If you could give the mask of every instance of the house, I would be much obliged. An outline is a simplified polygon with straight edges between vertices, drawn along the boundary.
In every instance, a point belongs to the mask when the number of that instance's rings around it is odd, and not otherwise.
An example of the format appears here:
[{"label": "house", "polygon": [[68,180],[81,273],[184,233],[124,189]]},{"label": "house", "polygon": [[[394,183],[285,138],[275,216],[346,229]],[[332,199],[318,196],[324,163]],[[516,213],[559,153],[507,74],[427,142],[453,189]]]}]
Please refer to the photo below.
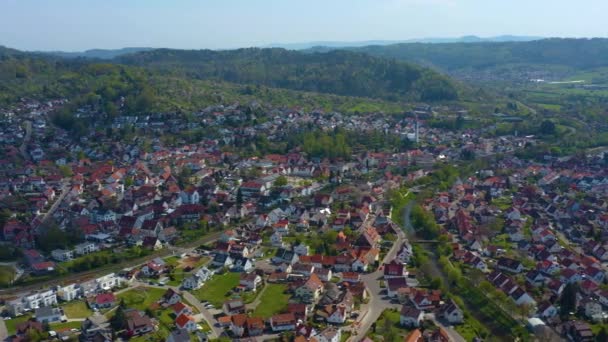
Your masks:
[{"label": "house", "polygon": [[287,308],[287,312],[294,314],[294,315],[297,321],[298,320],[306,321],[309,313],[309,308],[311,307],[307,305],[302,303],[290,303]]},{"label": "house", "polygon": [[162,298],[163,302],[169,305],[173,305],[181,301],[181,298],[179,294],[172,289],[168,289],[163,295]]},{"label": "house", "polygon": [[74,250],[75,254],[82,256],[83,255],[89,254],[95,252],[99,250],[97,244],[96,244],[92,242],[84,242],[74,246]]},{"label": "house", "polygon": [[527,272],[525,277],[527,281],[531,284],[535,286],[539,286],[543,285],[546,279],[539,270],[532,270],[528,272]]},{"label": "house", "polygon": [[74,257],[74,252],[70,250],[56,249],[51,252],[51,256],[55,261],[62,262],[68,261],[73,259]]},{"label": "house", "polygon": [[341,333],[341,329],[338,327],[334,327],[331,326],[313,335],[310,341],[315,340],[319,342],[340,342],[342,337]]},{"label": "house", "polygon": [[262,279],[259,275],[254,272],[249,272],[251,273],[241,273],[240,278],[239,285],[247,290],[254,291],[256,291],[258,286],[262,283]]},{"label": "house", "polygon": [[341,273],[342,277],[342,281],[344,282],[353,283],[357,283],[361,281],[361,277],[360,273],[354,272],[343,272]]},{"label": "house", "polygon": [[197,204],[200,202],[200,195],[198,191],[193,187],[189,187],[189,188],[185,190],[180,192],[180,196],[182,204],[188,205]]},{"label": "house", "polygon": [[233,260],[228,254],[222,253],[216,253],[213,260],[211,261],[211,265],[218,268],[229,267],[233,264]]},{"label": "house", "polygon": [[590,342],[594,341],[594,336],[590,326],[586,322],[578,321],[570,321],[563,324],[563,331],[569,341],[584,342]]},{"label": "house", "polygon": [[37,322],[46,323],[50,323],[57,322],[61,321],[63,315],[60,309],[49,306],[46,306],[36,309],[35,313],[35,317]]},{"label": "house", "polygon": [[166,342],[190,342],[190,334],[188,330],[184,329],[176,329],[175,331],[174,329],[166,340]]},{"label": "house", "polygon": [[317,275],[313,273],[303,285],[297,288],[295,292],[296,296],[304,301],[309,303],[317,301],[323,289],[323,284]]},{"label": "house", "polygon": [[384,271],[383,269],[384,279],[403,277],[407,276],[407,272],[405,267],[403,264],[394,260],[389,263],[384,265]]},{"label": "house", "polygon": [[191,275],[184,279],[182,283],[182,288],[189,290],[194,290],[198,289],[203,286],[206,281],[211,277],[213,273],[208,269],[206,267],[202,267],[195,272]]},{"label": "house", "polygon": [[404,288],[408,288],[407,281],[405,277],[400,277],[402,278],[391,278],[386,281],[387,293],[388,296],[392,298],[396,298],[399,290]]},{"label": "house", "polygon": [[440,301],[440,292],[436,290],[424,291],[426,290],[416,290],[410,298],[411,302],[414,304],[417,309],[422,310],[434,309],[439,305]]},{"label": "house", "polygon": [[293,249],[296,254],[300,256],[305,256],[309,255],[310,249],[308,246],[303,243],[299,243],[301,244],[296,245]]},{"label": "house", "polygon": [[333,305],[335,306],[331,306],[333,310],[327,318],[327,322],[333,324],[344,324],[344,323],[348,317],[349,313],[347,310],[347,308],[341,305]]},{"label": "house", "polygon": [[545,302],[541,302],[538,306],[537,312],[539,316],[546,319],[551,318],[557,315],[558,312],[556,307],[549,302],[547,301],[543,301]]},{"label": "house", "polygon": [[231,319],[230,328],[234,336],[238,337],[242,337],[245,333],[246,329],[247,317],[249,317],[245,314],[236,314],[231,316]]},{"label": "house", "polygon": [[315,267],[314,272],[323,282],[329,282],[331,279],[333,274],[332,273],[331,269],[323,268],[316,268]]},{"label": "house", "polygon": [[603,318],[603,309],[601,303],[598,301],[590,298],[586,298],[582,300],[582,305],[584,309],[585,316],[595,321],[599,320],[600,322]]},{"label": "house", "polygon": [[400,325],[406,327],[410,328],[415,327],[419,327],[421,322],[422,322],[424,313],[420,310],[408,305],[403,305],[400,312]]},{"label": "house", "polygon": [[151,236],[146,236],[145,238],[144,236],[142,243],[142,247],[147,249],[156,251],[162,249],[163,247],[162,243],[161,242],[158,238]]},{"label": "house", "polygon": [[259,336],[263,334],[265,328],[265,324],[263,319],[258,317],[248,317],[246,321],[246,327],[248,334],[250,337],[255,336]]},{"label": "house", "polygon": [[114,306],[116,302],[116,298],[113,293],[103,293],[96,295],[93,300],[90,304],[93,308],[100,309],[105,309],[110,308]]},{"label": "house", "polygon": [[272,246],[277,247],[282,247],[284,246],[283,241],[283,234],[277,231],[276,231],[271,235],[270,239]]},{"label": "house", "polygon": [[172,311],[175,316],[178,317],[183,314],[188,315],[192,315],[193,313],[192,309],[187,305],[182,302],[178,302],[178,303],[172,305],[171,308]]},{"label": "house", "polygon": [[269,321],[270,322],[270,326],[273,332],[290,331],[295,330],[296,326],[296,322],[295,317],[292,313],[287,313],[285,314],[280,314],[272,316]]},{"label": "house", "polygon": [[155,328],[151,318],[136,310],[126,310],[125,315],[127,322],[127,333],[131,336],[139,335],[143,335],[148,333],[154,331]]},{"label": "house", "polygon": [[504,257],[500,257],[497,262],[497,266],[499,270],[507,271],[513,273],[520,273],[524,270],[524,266],[521,262],[517,260]]},{"label": "house", "polygon": [[80,339],[81,341],[90,342],[98,341],[103,342],[112,342],[112,329],[108,320],[104,315],[93,315],[84,320],[81,325],[81,332]]},{"label": "house", "polygon": [[141,270],[144,275],[148,277],[152,276],[156,276],[164,272],[166,267],[166,264],[164,260],[160,258],[153,258],[155,259],[151,260],[144,265]]},{"label": "house", "polygon": [[240,299],[234,299],[224,302],[223,307],[223,312],[228,315],[240,314],[245,313],[246,308],[244,302]]},{"label": "house", "polygon": [[[94,281],[96,286],[97,286],[97,289],[104,291],[108,291],[121,285],[123,279],[117,275],[113,273],[108,274],[95,279]],[[82,282],[81,285],[83,284]]]},{"label": "house", "polygon": [[314,273],[315,267],[311,264],[307,264],[298,262],[292,265],[292,269],[291,272],[295,274],[299,274],[304,276],[307,277]]},{"label": "house", "polygon": [[9,313],[13,316],[17,316],[23,314],[27,310],[34,310],[46,306],[52,306],[57,304],[57,297],[55,291],[51,290],[39,292],[23,296],[13,300],[6,302],[6,307]]},{"label": "house", "polygon": [[454,301],[450,299],[448,302],[441,307],[440,312],[441,316],[445,319],[451,324],[462,324],[464,321],[464,315],[462,310],[456,305]]},{"label": "house", "polygon": [[231,267],[230,267],[233,272],[248,272],[252,270],[253,268],[253,263],[250,258],[240,257],[235,257],[233,259]]},{"label": "house", "polygon": [[197,330],[197,325],[195,319],[191,316],[186,314],[182,314],[176,318],[175,323],[177,328],[180,329],[184,329],[188,331],[189,332],[193,332]]},{"label": "house", "polygon": [[279,264],[286,263],[292,265],[296,263],[299,259],[297,254],[293,251],[289,250],[285,248],[279,248],[276,253],[274,257],[270,260],[275,264]]},{"label": "house", "polygon": [[405,242],[402,246],[400,250],[398,252],[396,258],[399,262],[404,263],[409,263],[413,253],[411,245],[407,242]]},{"label": "house", "polygon": [[80,284],[71,284],[61,287],[60,285],[57,289],[56,294],[61,300],[66,301],[71,301],[79,298],[82,296],[81,289],[79,285]]}]

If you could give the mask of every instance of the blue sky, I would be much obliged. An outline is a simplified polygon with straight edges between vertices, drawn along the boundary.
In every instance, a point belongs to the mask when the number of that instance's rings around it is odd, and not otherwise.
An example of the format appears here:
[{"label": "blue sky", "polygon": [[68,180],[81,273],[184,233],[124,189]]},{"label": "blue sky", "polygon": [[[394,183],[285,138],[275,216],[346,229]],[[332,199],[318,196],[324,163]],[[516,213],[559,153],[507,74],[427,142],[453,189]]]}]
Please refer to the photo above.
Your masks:
[{"label": "blue sky", "polygon": [[442,37],[456,37],[466,35],[491,36],[506,34],[563,37],[608,37],[606,18],[608,11],[608,0],[297,0],[8,0],[0,0],[0,45],[29,50],[58,50],[73,51],[94,48],[115,48],[131,46],[163,47],[196,49],[205,48],[216,49],[266,45],[272,43],[290,43],[322,41],[401,40],[415,38]]}]

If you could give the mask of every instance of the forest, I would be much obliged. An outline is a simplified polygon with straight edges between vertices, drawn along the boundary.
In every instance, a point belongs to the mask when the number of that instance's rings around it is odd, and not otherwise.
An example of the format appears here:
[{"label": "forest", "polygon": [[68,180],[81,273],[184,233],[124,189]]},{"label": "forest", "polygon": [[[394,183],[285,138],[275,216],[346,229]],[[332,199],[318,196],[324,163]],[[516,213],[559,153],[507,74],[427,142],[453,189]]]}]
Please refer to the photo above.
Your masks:
[{"label": "forest", "polygon": [[254,84],[277,88],[282,88],[350,96],[359,96],[385,99],[393,101],[405,100],[422,101],[443,101],[458,99],[458,87],[448,78],[429,69],[390,59],[382,59],[363,54],[345,51],[333,51],[326,53],[304,53],[279,49],[264,49],[250,48],[225,51],[199,50],[180,50],[160,49],[121,56],[114,60],[120,63],[139,66],[174,74],[201,79],[211,79],[243,84]]},{"label": "forest", "polygon": [[478,69],[495,67],[512,64],[560,65],[571,68],[582,69],[598,68],[608,66],[608,61],[605,57],[608,53],[608,39],[570,39],[554,38],[523,42],[511,42],[451,43],[435,44],[413,43],[397,44],[385,46],[371,46],[351,49],[355,51],[367,53],[374,56],[385,57],[431,65],[443,70],[450,71],[467,68]]}]

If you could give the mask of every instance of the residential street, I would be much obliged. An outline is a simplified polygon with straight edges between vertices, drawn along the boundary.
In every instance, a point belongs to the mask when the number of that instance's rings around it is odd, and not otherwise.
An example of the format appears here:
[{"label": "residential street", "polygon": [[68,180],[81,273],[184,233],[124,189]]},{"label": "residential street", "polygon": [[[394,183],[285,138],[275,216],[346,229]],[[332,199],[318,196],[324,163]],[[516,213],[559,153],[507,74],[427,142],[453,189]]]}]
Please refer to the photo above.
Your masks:
[{"label": "residential street", "polygon": [[[347,340],[350,342],[361,341],[365,336],[373,324],[380,316],[385,309],[394,308],[400,308],[402,305],[389,303],[390,301],[382,299],[382,293],[383,289],[380,286],[379,280],[383,277],[383,270],[378,270],[372,273],[362,275],[361,279],[366,285],[369,291],[369,303],[361,305],[360,316],[353,324],[351,328],[353,335]],[[405,240],[405,235],[403,231],[398,231],[396,240],[382,261],[383,264],[392,260],[396,257],[397,253]]]},{"label": "residential street", "polygon": [[4,320],[0,320],[0,341],[3,341],[7,339],[8,337],[8,331],[5,324]]},{"label": "residential street", "polygon": [[223,331],[222,329],[214,325],[216,321],[215,319],[208,309],[206,309],[202,303],[194,296],[190,292],[181,290],[178,287],[170,286],[152,285],[135,280],[130,283],[132,284],[129,289],[140,287],[147,287],[165,289],[171,289],[183,295],[183,299],[189,303],[197,309],[200,313],[202,317],[212,329],[209,337],[213,339],[218,338],[222,335]]}]

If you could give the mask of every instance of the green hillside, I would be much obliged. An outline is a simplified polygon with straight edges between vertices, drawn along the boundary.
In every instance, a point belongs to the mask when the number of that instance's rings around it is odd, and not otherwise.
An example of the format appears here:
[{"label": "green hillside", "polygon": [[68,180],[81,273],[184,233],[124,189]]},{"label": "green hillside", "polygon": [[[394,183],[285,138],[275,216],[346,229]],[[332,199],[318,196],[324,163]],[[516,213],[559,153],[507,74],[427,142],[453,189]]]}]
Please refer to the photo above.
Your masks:
[{"label": "green hillside", "polygon": [[458,87],[448,78],[428,69],[390,59],[378,58],[363,54],[344,51],[334,51],[310,54],[280,49],[262,49],[252,48],[224,51],[198,50],[178,50],[160,49],[122,56],[114,60],[119,63],[138,66],[173,74],[202,79],[218,80],[242,84],[253,84],[271,87],[352,96],[387,99],[393,101],[437,101],[454,100],[458,98]]}]

